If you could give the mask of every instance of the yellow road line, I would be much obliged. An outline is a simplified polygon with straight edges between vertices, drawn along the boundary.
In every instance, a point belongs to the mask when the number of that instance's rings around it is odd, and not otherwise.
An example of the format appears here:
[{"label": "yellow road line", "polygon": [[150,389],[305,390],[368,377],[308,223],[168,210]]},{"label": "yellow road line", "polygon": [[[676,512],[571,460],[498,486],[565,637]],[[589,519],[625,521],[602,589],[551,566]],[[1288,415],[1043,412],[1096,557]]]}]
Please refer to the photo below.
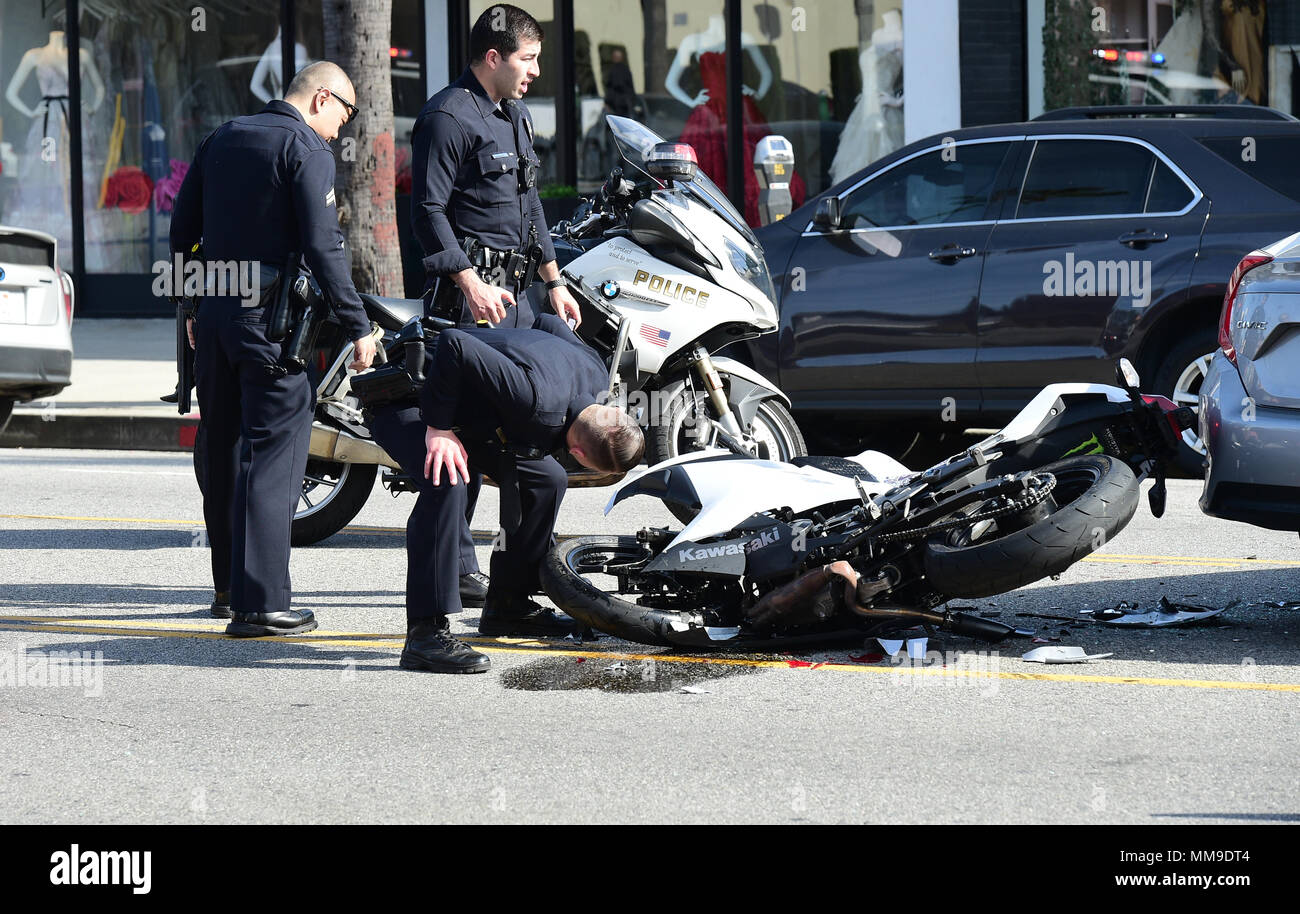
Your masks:
[{"label": "yellow road line", "polygon": [[[1103,556],[1089,556],[1080,561],[1088,563],[1126,565],[1142,565],[1210,567],[1226,567],[1237,568],[1242,565],[1243,561],[1208,562],[1204,561],[1188,561],[1176,558],[1169,558],[1158,560],[1115,559]],[[1274,563],[1262,562],[1258,564],[1272,564]]]},{"label": "yellow road line", "polygon": [[[1270,683],[1129,676],[971,670],[925,667],[865,665],[832,662],[814,663],[798,660],[754,659],[604,650],[566,645],[547,647],[545,643],[521,639],[468,638],[461,639],[489,653],[591,657],[664,663],[698,663],[766,669],[820,671],[954,678],[1131,685],[1250,691],[1300,693],[1300,683]],[[148,628],[144,622],[133,628],[116,622],[58,619],[37,622],[35,617],[0,617],[0,628],[12,631],[93,634],[139,635],[146,632],[157,637],[233,640],[217,629],[188,629]],[[311,644],[322,647],[401,647],[403,637],[368,633],[319,631],[309,635],[237,639],[241,641],[266,641]]]}]

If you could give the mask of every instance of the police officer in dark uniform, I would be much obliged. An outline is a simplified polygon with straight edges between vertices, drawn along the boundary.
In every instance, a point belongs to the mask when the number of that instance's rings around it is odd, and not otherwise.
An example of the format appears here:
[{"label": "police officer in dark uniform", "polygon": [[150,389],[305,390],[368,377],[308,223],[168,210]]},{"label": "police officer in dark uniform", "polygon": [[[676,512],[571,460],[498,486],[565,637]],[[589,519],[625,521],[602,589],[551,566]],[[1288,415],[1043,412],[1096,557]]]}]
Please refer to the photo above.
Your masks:
[{"label": "police officer in dark uniform", "polygon": [[[317,627],[313,612],[290,608],[290,529],[306,466],[315,393],[306,374],[282,364],[282,344],[267,339],[268,295],[248,300],[229,289],[209,288],[201,303],[193,334],[198,397],[205,431],[204,511],[217,596],[212,612],[233,617],[226,631],[235,637],[301,633]],[[352,83],[337,65],[323,61],[304,68],[293,80],[284,100],[272,100],[260,113],[226,122],[200,144],[175,202],[170,235],[172,251],[187,254],[200,239],[205,260],[258,270],[263,282],[291,282],[303,257],[354,343],[353,370],[365,370],[375,356],[371,326],[354,287],[335,204],[335,162],[328,143],[355,111]],[[276,278],[274,269],[288,266],[290,275]]]},{"label": "police officer in dark uniform", "polygon": [[[425,311],[456,320],[468,328],[485,321],[493,326],[531,328],[535,320],[526,295],[535,271],[545,282],[551,310],[578,325],[581,310],[561,279],[536,186],[538,159],[533,147],[533,124],[521,99],[537,75],[543,31],[533,16],[510,4],[493,4],[478,19],[470,32],[471,65],[455,82],[429,99],[416,121],[413,133],[413,230],[422,247],[428,283]],[[461,538],[461,594],[466,605],[484,606],[487,585],[479,573],[467,522]],[[477,476],[470,484],[467,511],[472,518],[479,482]]]},{"label": "police officer in dark uniform", "polygon": [[536,329],[446,330],[435,339],[419,407],[377,409],[369,422],[373,435],[419,485],[419,495],[408,524],[407,641],[399,664],[405,669],[455,673],[482,672],[490,666],[488,658],[458,641],[450,633],[447,616],[462,609],[456,574],[461,563],[457,526],[464,523],[468,479],[479,471],[489,473],[501,489],[502,531],[491,558],[491,591],[478,628],[485,635],[561,635],[574,626],[528,598],[539,589],[538,566],[552,542],[553,529],[567,481],[566,472],[550,453],[564,447],[582,466],[609,473],[624,472],[641,461],[645,439],[639,426],[619,408],[598,403],[607,387],[607,370],[601,359],[555,315],[539,315]]}]

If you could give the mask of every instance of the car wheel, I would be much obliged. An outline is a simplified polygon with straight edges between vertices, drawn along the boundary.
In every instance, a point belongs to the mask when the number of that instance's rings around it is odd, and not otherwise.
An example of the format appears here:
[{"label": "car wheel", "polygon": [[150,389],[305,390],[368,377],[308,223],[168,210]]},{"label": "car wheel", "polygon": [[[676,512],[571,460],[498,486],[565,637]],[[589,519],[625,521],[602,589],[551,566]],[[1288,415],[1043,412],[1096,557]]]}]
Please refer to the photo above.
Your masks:
[{"label": "car wheel", "polygon": [[[1217,336],[1213,330],[1189,338],[1174,345],[1161,362],[1151,385],[1143,384],[1143,389],[1168,397],[1179,406],[1188,406],[1199,413],[1199,393],[1217,346]],[[1183,431],[1183,443],[1172,468],[1185,475],[1194,478],[1201,477],[1203,470],[1202,465],[1207,448],[1194,429]]]}]

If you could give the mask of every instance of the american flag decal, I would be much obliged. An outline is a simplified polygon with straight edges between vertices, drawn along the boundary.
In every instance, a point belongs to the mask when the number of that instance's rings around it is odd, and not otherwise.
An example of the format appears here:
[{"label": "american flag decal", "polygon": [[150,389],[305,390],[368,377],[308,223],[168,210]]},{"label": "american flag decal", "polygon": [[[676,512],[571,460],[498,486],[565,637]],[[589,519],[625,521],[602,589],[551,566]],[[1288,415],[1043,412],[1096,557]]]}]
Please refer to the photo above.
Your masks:
[{"label": "american flag decal", "polygon": [[643,323],[640,327],[640,336],[652,344],[661,347],[665,349],[671,336],[670,332],[648,324]]}]

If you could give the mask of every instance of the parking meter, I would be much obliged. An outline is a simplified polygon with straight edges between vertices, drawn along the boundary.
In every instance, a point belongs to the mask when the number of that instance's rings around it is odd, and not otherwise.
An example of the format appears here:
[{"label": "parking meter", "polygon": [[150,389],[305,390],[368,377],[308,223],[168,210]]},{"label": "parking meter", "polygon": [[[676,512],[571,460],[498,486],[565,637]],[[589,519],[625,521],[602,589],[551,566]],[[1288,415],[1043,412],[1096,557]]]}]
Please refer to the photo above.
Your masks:
[{"label": "parking meter", "polygon": [[758,204],[760,223],[764,225],[785,218],[793,209],[790,187],[790,180],[793,173],[794,159],[792,146],[784,136],[770,135],[756,143],[753,165],[759,187]]}]

